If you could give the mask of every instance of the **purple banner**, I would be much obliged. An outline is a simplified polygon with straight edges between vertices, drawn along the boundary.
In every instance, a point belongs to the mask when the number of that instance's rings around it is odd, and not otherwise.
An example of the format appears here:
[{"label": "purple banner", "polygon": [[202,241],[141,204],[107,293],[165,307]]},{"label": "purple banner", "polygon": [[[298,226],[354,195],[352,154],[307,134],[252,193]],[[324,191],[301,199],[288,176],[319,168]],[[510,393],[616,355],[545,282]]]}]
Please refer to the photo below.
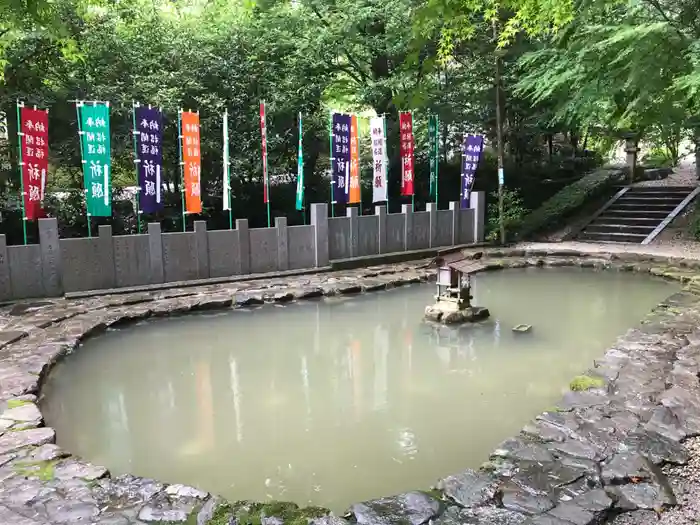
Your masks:
[{"label": "purple banner", "polygon": [[348,199],[350,170],[350,137],[351,115],[334,113],[332,117],[331,146],[333,154],[332,163],[332,177],[333,199],[333,203],[347,203]]},{"label": "purple banner", "polygon": [[483,147],[483,136],[477,135],[465,135],[462,151],[461,190],[461,209],[468,208],[470,195],[473,185],[475,173],[480,159]]},{"label": "purple banner", "polygon": [[135,107],[135,113],[137,132],[137,146],[139,183],[140,187],[139,202],[140,209],[145,213],[153,213],[159,211],[163,208],[162,189],[162,138],[163,120],[161,111],[157,108]]}]

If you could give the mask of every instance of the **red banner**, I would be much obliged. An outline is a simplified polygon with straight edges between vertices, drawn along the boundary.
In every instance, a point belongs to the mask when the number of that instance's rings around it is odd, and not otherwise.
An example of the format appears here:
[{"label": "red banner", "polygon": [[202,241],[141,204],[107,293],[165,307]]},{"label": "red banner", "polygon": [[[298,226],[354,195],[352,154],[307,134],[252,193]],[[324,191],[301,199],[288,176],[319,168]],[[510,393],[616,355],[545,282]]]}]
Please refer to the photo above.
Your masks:
[{"label": "red banner", "polygon": [[413,132],[412,113],[408,112],[399,112],[400,135],[401,139],[400,146],[401,166],[402,170],[401,187],[401,196],[408,196],[414,194],[414,139]]},{"label": "red banner", "polygon": [[23,195],[25,215],[28,220],[35,220],[43,216],[41,205],[44,195],[48,170],[48,111],[22,107],[20,114],[21,123],[22,171],[24,195]]},{"label": "red banner", "polygon": [[201,166],[200,133],[199,115],[193,112],[183,111],[181,115],[182,156],[184,173],[185,192],[185,207],[187,213],[201,213],[202,209],[201,192]]},{"label": "red banner", "polygon": [[262,143],[262,157],[263,169],[264,203],[269,202],[269,183],[267,169],[268,171],[267,160],[267,140],[266,117],[266,112],[265,103],[264,101],[260,103],[260,123]]}]

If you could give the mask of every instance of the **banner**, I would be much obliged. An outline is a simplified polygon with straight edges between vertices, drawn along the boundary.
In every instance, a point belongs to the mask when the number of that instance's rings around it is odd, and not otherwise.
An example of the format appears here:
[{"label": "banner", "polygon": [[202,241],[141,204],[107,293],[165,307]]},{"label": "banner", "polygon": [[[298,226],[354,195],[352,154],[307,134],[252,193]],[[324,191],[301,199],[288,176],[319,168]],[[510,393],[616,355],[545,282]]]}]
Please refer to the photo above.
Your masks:
[{"label": "banner", "polygon": [[302,120],[302,115],[299,111],[298,118],[298,150],[297,173],[296,203],[296,210],[300,211],[304,209],[304,184],[303,161],[303,154],[302,139],[303,135]]},{"label": "banner", "polygon": [[111,216],[111,192],[110,125],[108,104],[99,103],[91,104],[79,103],[80,123],[80,132],[82,136],[82,145],[84,180],[84,186],[86,190],[86,198],[87,212],[89,216]]},{"label": "banner", "polygon": [[386,145],[384,127],[384,117],[376,117],[370,119],[370,130],[372,145],[373,169],[373,202],[387,201],[387,177],[386,154],[385,149]]},{"label": "banner", "polygon": [[263,100],[260,104],[260,121],[262,144],[262,153],[263,177],[264,203],[269,203],[269,185],[267,159],[267,140],[266,117],[266,108],[265,103]]},{"label": "banner", "polygon": [[357,116],[353,115],[351,118],[350,143],[350,166],[349,203],[361,203],[360,171],[359,152],[359,125]]},{"label": "banner", "polygon": [[184,176],[185,198],[185,211],[188,213],[201,213],[202,209],[201,192],[201,161],[200,142],[199,117],[198,113],[186,111],[182,111],[181,117],[182,152]]},{"label": "banner", "polygon": [[335,113],[332,116],[332,123],[331,144],[333,153],[332,166],[332,203],[348,203],[350,167],[350,137],[351,115]]},{"label": "banner", "polygon": [[26,220],[36,220],[42,216],[41,204],[43,200],[48,169],[48,111],[22,107],[20,112],[21,124],[22,175],[24,192],[23,199]]},{"label": "banner", "polygon": [[399,112],[400,136],[400,145],[401,167],[402,178],[401,179],[401,196],[410,196],[414,194],[414,145],[413,130],[412,113],[408,112]]},{"label": "banner", "polygon": [[428,145],[429,155],[430,177],[430,195],[431,199],[437,199],[438,191],[438,176],[439,154],[439,135],[438,131],[439,127],[439,118],[436,114],[429,117],[428,130]]},{"label": "banner", "polygon": [[137,153],[139,161],[138,171],[140,191],[139,198],[139,206],[144,213],[154,213],[162,210],[164,205],[162,197],[162,176],[163,158],[162,145],[163,117],[159,108],[135,107],[135,113],[137,132]]},{"label": "banner", "polygon": [[229,141],[228,126],[228,110],[226,109],[223,116],[223,182],[222,186],[223,190],[223,210],[231,210],[231,193],[230,170]]},{"label": "banner", "polygon": [[463,144],[462,159],[461,184],[461,208],[469,208],[469,199],[474,180],[474,176],[480,159],[483,145],[483,137],[479,135],[470,135],[465,136]]}]

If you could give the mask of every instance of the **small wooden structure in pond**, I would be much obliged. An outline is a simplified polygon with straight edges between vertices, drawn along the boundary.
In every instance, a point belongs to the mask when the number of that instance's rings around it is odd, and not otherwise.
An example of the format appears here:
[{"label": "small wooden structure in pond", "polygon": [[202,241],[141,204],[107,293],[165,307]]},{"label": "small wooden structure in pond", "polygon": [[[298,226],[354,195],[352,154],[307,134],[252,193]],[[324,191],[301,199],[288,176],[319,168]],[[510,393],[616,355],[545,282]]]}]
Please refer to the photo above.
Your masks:
[{"label": "small wooden structure in pond", "polygon": [[425,314],[427,319],[448,324],[479,321],[489,316],[488,309],[471,305],[471,282],[470,275],[484,269],[486,265],[478,260],[468,259],[461,251],[439,256],[434,261],[438,268],[437,277],[437,293],[435,297],[436,303],[432,306],[427,306]]}]

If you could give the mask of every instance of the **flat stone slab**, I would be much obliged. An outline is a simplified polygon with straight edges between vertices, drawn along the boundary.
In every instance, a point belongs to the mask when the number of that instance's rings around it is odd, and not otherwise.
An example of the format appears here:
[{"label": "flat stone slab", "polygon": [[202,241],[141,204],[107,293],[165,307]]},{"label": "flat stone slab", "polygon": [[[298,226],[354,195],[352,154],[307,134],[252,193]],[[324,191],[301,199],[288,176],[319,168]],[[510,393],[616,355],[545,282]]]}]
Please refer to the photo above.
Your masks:
[{"label": "flat stone slab", "polygon": [[426,494],[419,492],[410,492],[405,494],[373,500],[353,505],[350,510],[359,525],[422,525],[439,515],[440,503]]}]

